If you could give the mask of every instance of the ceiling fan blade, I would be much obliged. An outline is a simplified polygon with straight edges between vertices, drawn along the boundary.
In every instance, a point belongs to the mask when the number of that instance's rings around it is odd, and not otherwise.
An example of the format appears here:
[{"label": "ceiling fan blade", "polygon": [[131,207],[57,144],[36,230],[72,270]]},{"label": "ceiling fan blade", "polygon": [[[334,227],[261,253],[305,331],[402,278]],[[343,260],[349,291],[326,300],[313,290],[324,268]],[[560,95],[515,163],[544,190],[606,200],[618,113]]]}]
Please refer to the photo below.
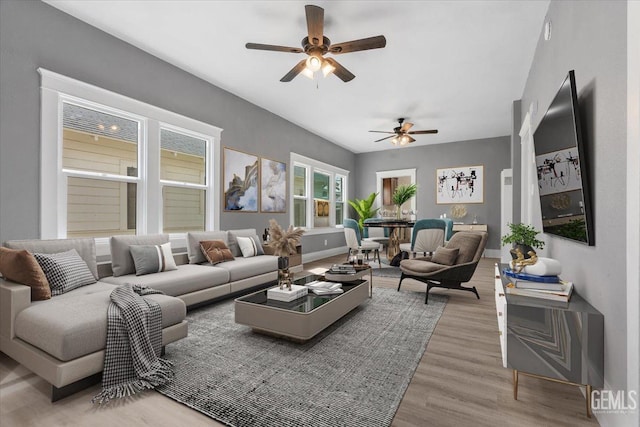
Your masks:
[{"label": "ceiling fan blade", "polygon": [[416,134],[414,135],[421,134],[437,134],[438,132],[438,130],[420,130],[416,131],[411,131],[406,133],[409,134]]},{"label": "ceiling fan blade", "polygon": [[305,68],[306,64],[306,59],[303,59],[298,63],[284,76],[279,80],[282,82],[290,82],[294,78]]},{"label": "ceiling fan blade", "polygon": [[300,48],[283,46],[252,43],[246,43],[245,47],[248,49],[262,50],[273,51],[285,52],[294,53],[301,53],[304,51]]},{"label": "ceiling fan blade", "polygon": [[310,43],[314,45],[319,46],[323,44],[323,36],[324,14],[324,9],[320,7],[313,5],[306,5],[305,7],[307,24],[308,30],[308,38]]},{"label": "ceiling fan blade", "polygon": [[333,54],[340,54],[358,51],[380,48],[384,48],[386,45],[386,38],[381,35],[372,37],[334,44],[329,47],[329,52]]},{"label": "ceiling fan blade", "polygon": [[395,132],[382,131],[370,130],[369,131],[369,132],[382,133],[391,134],[395,134]]},{"label": "ceiling fan blade", "polygon": [[325,58],[325,62],[326,61],[335,68],[333,72],[336,76],[345,82],[352,81],[356,76],[332,58]]},{"label": "ceiling fan blade", "polygon": [[373,142],[378,142],[383,141],[390,138],[392,138],[396,135],[393,135],[379,139]]},{"label": "ceiling fan blade", "polygon": [[404,122],[406,123],[403,123],[400,130],[402,131],[400,132],[406,133],[413,125],[413,123],[408,122]]}]

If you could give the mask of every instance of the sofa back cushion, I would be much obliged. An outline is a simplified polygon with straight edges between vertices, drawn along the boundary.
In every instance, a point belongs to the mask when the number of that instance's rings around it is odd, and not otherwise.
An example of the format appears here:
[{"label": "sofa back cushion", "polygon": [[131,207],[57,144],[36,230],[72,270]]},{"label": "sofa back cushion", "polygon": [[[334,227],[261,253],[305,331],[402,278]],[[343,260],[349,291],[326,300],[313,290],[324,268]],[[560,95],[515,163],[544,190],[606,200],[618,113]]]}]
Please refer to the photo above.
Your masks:
[{"label": "sofa back cushion", "polygon": [[26,250],[16,250],[0,247],[0,272],[5,279],[29,286],[31,289],[31,301],[47,300],[51,298],[51,291],[46,277],[40,266],[33,255]]},{"label": "sofa back cushion", "polygon": [[459,253],[456,260],[455,265],[471,262],[478,262],[484,250],[486,243],[488,234],[485,232],[462,232],[462,231],[454,234],[445,248],[452,249],[459,249]]},{"label": "sofa back cushion", "polygon": [[228,230],[228,246],[235,258],[236,257],[242,257],[243,255],[237,241],[237,236],[246,237],[250,237],[257,236],[256,229],[241,229],[237,230]]},{"label": "sofa back cushion", "polygon": [[99,279],[96,259],[95,242],[94,238],[81,238],[77,239],[63,239],[41,240],[13,240],[5,242],[5,247],[12,249],[23,249],[33,253],[47,254],[64,252],[75,249],[86,264],[95,279]]},{"label": "sofa back cushion", "polygon": [[158,234],[156,235],[142,235],[144,236],[128,235],[114,236],[110,238],[110,249],[111,255],[113,276],[117,277],[129,274],[134,274],[136,271],[134,261],[129,248],[130,245],[160,245],[169,242],[169,234]]},{"label": "sofa back cushion", "polygon": [[221,240],[228,246],[228,233],[225,231],[205,231],[201,232],[187,232],[187,249],[189,264],[198,264],[207,261],[201,249],[200,244],[201,241]]}]

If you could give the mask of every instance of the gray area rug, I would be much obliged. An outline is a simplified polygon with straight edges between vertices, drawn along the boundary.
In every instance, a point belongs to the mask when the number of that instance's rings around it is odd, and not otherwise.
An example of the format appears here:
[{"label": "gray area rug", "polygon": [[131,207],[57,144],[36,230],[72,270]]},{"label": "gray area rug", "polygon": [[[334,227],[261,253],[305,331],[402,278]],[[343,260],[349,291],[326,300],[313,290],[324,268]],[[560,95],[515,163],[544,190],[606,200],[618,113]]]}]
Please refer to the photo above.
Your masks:
[{"label": "gray area rug", "polygon": [[233,301],[227,301],[188,312],[189,336],[169,346],[165,357],[175,363],[176,377],[172,384],[157,389],[160,393],[230,426],[368,426],[389,426],[445,306],[447,296],[433,295],[428,306],[424,304],[424,293],[375,288],[373,297],[305,344],[299,344],[254,333],[248,327],[234,324]]}]

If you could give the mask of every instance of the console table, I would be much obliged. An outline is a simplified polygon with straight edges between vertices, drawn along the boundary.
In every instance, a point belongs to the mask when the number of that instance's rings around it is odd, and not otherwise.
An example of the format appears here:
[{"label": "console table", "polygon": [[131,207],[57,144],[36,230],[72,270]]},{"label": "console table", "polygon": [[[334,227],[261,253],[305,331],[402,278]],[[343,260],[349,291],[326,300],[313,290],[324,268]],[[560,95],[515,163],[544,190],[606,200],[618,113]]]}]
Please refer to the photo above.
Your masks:
[{"label": "console table", "polygon": [[454,223],[452,227],[452,231],[454,232],[463,231],[477,231],[488,232],[488,228],[487,224],[458,224]]},{"label": "console table", "polygon": [[513,397],[517,400],[518,378],[520,374],[567,384],[586,387],[586,406],[587,416],[591,418],[591,387],[602,388],[604,383],[604,316],[586,301],[574,290],[569,303],[560,303],[541,299],[506,294],[505,287],[511,280],[501,273],[508,264],[495,264],[495,297],[503,366],[513,369]]}]

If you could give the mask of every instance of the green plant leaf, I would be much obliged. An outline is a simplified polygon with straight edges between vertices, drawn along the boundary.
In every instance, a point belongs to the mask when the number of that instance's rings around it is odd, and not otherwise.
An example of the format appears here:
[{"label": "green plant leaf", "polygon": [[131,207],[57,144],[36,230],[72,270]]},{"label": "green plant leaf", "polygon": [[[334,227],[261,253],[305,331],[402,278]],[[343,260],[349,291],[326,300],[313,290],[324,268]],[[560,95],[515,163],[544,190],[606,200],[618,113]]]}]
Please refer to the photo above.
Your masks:
[{"label": "green plant leaf", "polygon": [[516,224],[508,223],[511,233],[502,236],[501,241],[503,245],[512,244],[521,244],[530,246],[539,249],[544,249],[545,242],[537,239],[536,237],[540,232],[530,225],[519,223]]},{"label": "green plant leaf", "polygon": [[409,200],[416,195],[417,191],[417,184],[411,184],[409,185],[404,185],[398,186],[392,196],[392,200],[394,205],[400,206]]},{"label": "green plant leaf", "polygon": [[363,199],[348,200],[349,205],[355,210],[359,217],[358,222],[361,233],[364,227],[364,222],[366,219],[374,217],[378,213],[379,208],[371,209],[378,194],[374,192],[370,194],[367,198]]}]

